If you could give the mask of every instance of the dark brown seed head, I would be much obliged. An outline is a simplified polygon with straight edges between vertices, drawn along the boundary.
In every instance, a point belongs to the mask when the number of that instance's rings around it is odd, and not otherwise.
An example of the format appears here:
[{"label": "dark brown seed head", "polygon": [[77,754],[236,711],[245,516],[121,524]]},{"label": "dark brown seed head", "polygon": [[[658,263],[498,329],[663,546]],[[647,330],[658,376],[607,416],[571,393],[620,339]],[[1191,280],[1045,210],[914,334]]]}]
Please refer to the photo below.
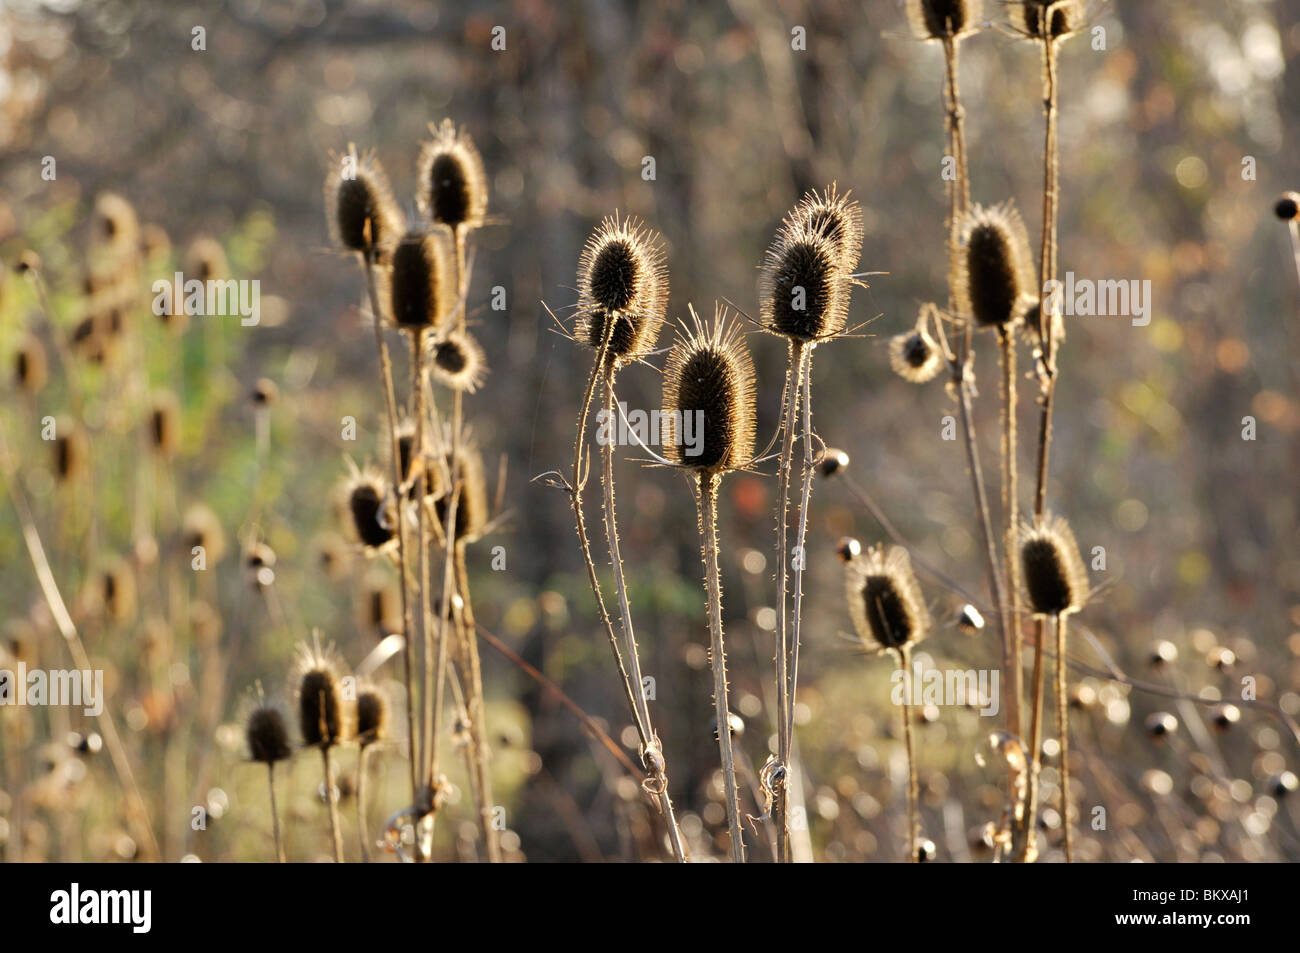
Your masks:
[{"label": "dark brown seed head", "polygon": [[25,393],[34,394],[42,390],[48,379],[48,367],[44,348],[38,338],[28,335],[23,341],[15,353],[14,362],[14,377],[17,388]]},{"label": "dark brown seed head", "polygon": [[783,222],[767,252],[760,275],[759,290],[762,324],[771,333],[801,341],[816,341],[839,334],[846,325],[850,288],[848,274],[840,265],[842,258],[835,242],[806,219],[792,216]]},{"label": "dark brown seed head", "polygon": [[182,524],[182,540],[187,554],[192,554],[195,547],[203,547],[205,560],[210,567],[220,561],[225,551],[225,536],[219,519],[209,507],[201,503],[197,503],[190,506],[185,513]]},{"label": "dark brown seed head", "polygon": [[152,448],[160,457],[171,457],[176,452],[179,436],[179,409],[175,397],[166,391],[155,396],[149,418],[149,435]]},{"label": "dark brown seed head", "polygon": [[693,327],[679,334],[664,366],[663,401],[666,424],[664,455],[674,464],[703,473],[718,474],[748,466],[752,460],[756,425],[755,377],[752,361],[739,323],[728,321],[727,309],[718,306],[712,328],[708,330],[692,308]]},{"label": "dark brown seed head", "polygon": [[[453,473],[458,489],[455,518],[455,538],[457,542],[474,542],[481,536],[489,520],[488,494],[481,455],[476,445],[463,439],[458,447],[454,466],[452,460],[448,459],[449,468]],[[451,496],[450,492],[444,492],[434,506],[439,523],[445,527]]]},{"label": "dark brown seed head", "polygon": [[1088,578],[1074,536],[1067,522],[1061,517],[1048,517],[1023,530],[1020,550],[1024,583],[1030,609],[1039,616],[1060,616],[1079,611],[1089,598]]},{"label": "dark brown seed head", "polygon": [[851,274],[857,267],[860,260],[864,232],[862,207],[846,193],[842,195],[837,192],[837,185],[833,183],[820,193],[813,191],[806,194],[791,212],[788,219],[803,222],[811,233],[820,235],[830,243],[838,266],[844,274]]},{"label": "dark brown seed head", "polygon": [[54,456],[54,472],[59,482],[65,484],[72,482],[80,476],[87,465],[89,452],[88,441],[85,432],[77,422],[67,418],[61,418],[55,423]]},{"label": "dark brown seed head", "polygon": [[[412,474],[412,456],[415,439],[414,421],[407,419],[400,422],[398,426],[398,445],[399,463],[404,483],[410,483],[407,493],[408,499],[415,499],[419,486],[418,482],[411,482]],[[436,466],[425,467],[424,494],[426,498],[436,498],[444,492],[441,469]]]},{"label": "dark brown seed head", "polygon": [[289,758],[291,753],[288,731],[283,715],[280,710],[265,704],[260,704],[249,713],[246,725],[246,738],[250,759],[255,762],[271,765]]},{"label": "dark brown seed head", "polygon": [[598,350],[608,343],[607,360],[615,365],[634,361],[654,349],[665,317],[668,297],[668,279],[661,236],[634,218],[620,219],[617,215],[604,219],[585,245],[578,264],[579,306],[574,335],[579,342]]},{"label": "dark brown seed head", "polygon": [[387,177],[377,159],[370,152],[359,157],[351,147],[343,156],[331,156],[331,168],[325,184],[325,204],[328,211],[332,234],[336,242],[348,250],[373,254],[377,261],[385,261],[392,247],[399,241],[405,229],[403,218],[394,201]]},{"label": "dark brown seed head", "polygon": [[982,8],[982,0],[907,0],[907,15],[914,33],[919,39],[952,39],[978,29]]},{"label": "dark brown seed head", "polygon": [[911,331],[891,337],[889,348],[891,367],[900,377],[912,383],[926,383],[937,375],[943,364],[940,349],[929,333],[929,320],[939,321],[937,310],[933,304],[925,304],[922,309],[915,327]]},{"label": "dark brown seed head", "polygon": [[347,503],[353,529],[358,540],[369,549],[377,549],[387,546],[395,537],[393,526],[395,518],[388,499],[388,487],[384,480],[374,470],[367,470],[350,482],[347,488]]},{"label": "dark brown seed head", "polygon": [[438,126],[429,126],[434,138],[422,146],[417,165],[419,186],[418,201],[421,212],[432,221],[453,228],[476,228],[483,224],[488,204],[488,186],[482,160],[469,134],[457,130],[451,119],[446,119]]},{"label": "dark brown seed head", "polygon": [[364,629],[371,630],[387,630],[395,617],[395,599],[393,589],[383,581],[369,582],[361,595],[361,622]]},{"label": "dark brown seed head", "polygon": [[328,748],[347,740],[351,734],[350,714],[342,696],[338,661],[332,652],[322,651],[318,645],[309,647],[300,644],[295,669],[295,675],[300,732],[305,746]]},{"label": "dark brown seed head", "polygon": [[886,549],[878,545],[849,562],[846,567],[846,587],[850,613],[858,635],[866,645],[880,649],[898,649],[922,640],[928,632],[931,620],[913,571],[907,551],[898,545]]},{"label": "dark brown seed head", "polygon": [[95,203],[95,218],[100,233],[104,241],[115,251],[127,251],[134,250],[138,243],[139,228],[136,213],[131,203],[121,196],[110,192],[99,194]]},{"label": "dark brown seed head", "polygon": [[359,690],[356,702],[356,737],[361,746],[365,747],[384,739],[387,733],[389,705],[386,696],[377,686],[367,685]]},{"label": "dark brown seed head", "polygon": [[850,457],[845,451],[834,448],[827,448],[818,463],[818,471],[823,478],[833,477],[846,470],[850,463]]},{"label": "dark brown seed head", "polygon": [[984,626],[984,619],[977,607],[969,604],[964,604],[959,611],[957,618],[957,628],[966,635],[974,635],[983,630]]},{"label": "dark brown seed head", "polygon": [[467,332],[453,329],[432,339],[429,346],[429,369],[434,380],[455,391],[474,393],[481,384],[486,374],[486,360],[482,349],[474,338]]},{"label": "dark brown seed head", "polygon": [[1287,221],[1294,221],[1300,218],[1300,193],[1292,192],[1285,192],[1277,201],[1275,205],[1275,213],[1280,220]]},{"label": "dark brown seed head", "polygon": [[456,302],[454,259],[448,240],[442,230],[428,233],[410,233],[393,249],[391,265],[387,276],[389,313],[398,328],[419,332],[439,327],[452,313]]},{"label": "dark brown seed head", "polygon": [[99,603],[105,618],[114,623],[122,623],[134,617],[136,608],[136,592],[135,579],[130,566],[125,560],[117,559],[103,570],[99,578]]},{"label": "dark brown seed head", "polygon": [[838,542],[835,549],[837,555],[845,564],[850,563],[861,555],[861,545],[858,539],[851,537],[843,537]]},{"label": "dark brown seed head", "polygon": [[959,313],[973,321],[979,327],[996,327],[1013,325],[1021,320],[1037,298],[1033,264],[1024,223],[1014,206],[1008,203],[991,207],[975,206],[964,218],[960,226],[960,242],[954,258],[952,284]]},{"label": "dark brown seed head", "polygon": [[1085,0],[1018,0],[1012,4],[1010,12],[1013,29],[1030,38],[1060,40],[1076,32],[1084,26],[1087,13]]}]

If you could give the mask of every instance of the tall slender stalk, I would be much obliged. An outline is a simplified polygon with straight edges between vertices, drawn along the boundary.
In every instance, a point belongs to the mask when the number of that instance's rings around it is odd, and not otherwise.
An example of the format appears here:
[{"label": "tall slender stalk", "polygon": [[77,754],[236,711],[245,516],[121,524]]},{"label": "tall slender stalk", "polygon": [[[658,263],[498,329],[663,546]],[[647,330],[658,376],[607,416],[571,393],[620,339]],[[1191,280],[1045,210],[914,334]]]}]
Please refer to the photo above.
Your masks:
[{"label": "tall slender stalk", "polygon": [[337,799],[335,789],[333,768],[329,745],[322,745],[321,750],[323,762],[325,792],[328,806],[330,826],[334,859],[336,863],[344,863],[344,858],[341,831]]},{"label": "tall slender stalk", "polygon": [[[1018,559],[1016,546],[1019,518],[1019,467],[1017,447],[1017,417],[1018,401],[1017,358],[1014,333],[1005,326],[998,326],[998,335],[1000,348],[1002,421],[1002,502],[1004,517],[1003,553],[1005,558],[1005,576],[1013,662],[1012,680],[1008,686],[1016,700],[1023,698],[1023,651],[1020,609],[1020,589]],[[1021,736],[1023,727],[1018,714],[1014,734]]]},{"label": "tall slender stalk", "polygon": [[799,555],[795,567],[795,587],[790,652],[788,702],[786,714],[787,720],[787,737],[794,739],[794,708],[797,701],[798,668],[803,602],[803,576],[806,563],[806,539],[814,466],[812,443],[811,410],[811,371],[813,347],[809,345],[804,348],[804,365],[801,372],[802,384],[802,430],[803,446],[802,483],[796,540],[794,551]]},{"label": "tall slender stalk", "polygon": [[723,770],[731,856],[733,863],[745,863],[743,834],[740,822],[739,796],[732,745],[725,651],[721,614],[721,590],[719,573],[716,516],[717,495],[720,478],[715,474],[701,474],[697,484],[700,530],[703,540],[702,552],[709,610],[710,660],[713,673],[715,712],[721,762]]},{"label": "tall slender stalk", "polygon": [[904,674],[904,699],[902,709],[904,736],[908,768],[907,795],[908,817],[908,838],[910,857],[910,862],[919,863],[919,789],[912,726],[913,696],[910,644],[905,644],[898,651],[899,662]]},{"label": "tall slender stalk", "polygon": [[1297,278],[1300,279],[1300,223],[1293,219],[1288,224],[1289,232],[1297,274]]},{"label": "tall slender stalk", "polygon": [[274,761],[267,762],[272,822],[273,840],[277,861],[284,864],[286,861],[282,839],[278,811],[275,784]]},{"label": "tall slender stalk", "polygon": [[1061,811],[1066,862],[1073,863],[1073,839],[1071,817],[1070,777],[1069,766],[1067,676],[1066,635],[1067,625],[1065,616],[1058,615],[1053,618],[1056,635],[1056,707],[1060,754]]},{"label": "tall slender stalk", "polygon": [[[433,691],[429,681],[433,668],[430,638],[429,532],[424,494],[426,457],[425,450],[425,434],[426,430],[421,333],[417,330],[410,333],[411,391],[414,431],[410,453],[411,477],[415,484],[417,560],[416,577],[418,625],[415,630],[424,660],[426,680],[422,693],[423,706],[421,751],[423,759],[429,759],[433,744]],[[432,790],[432,780],[426,776],[426,787]]]},{"label": "tall slender stalk", "polygon": [[367,756],[369,752],[369,745],[362,744],[359,751],[358,762],[357,791],[356,795],[357,803],[358,831],[362,861],[366,863],[370,862],[369,849],[369,838],[366,808],[367,778]]}]

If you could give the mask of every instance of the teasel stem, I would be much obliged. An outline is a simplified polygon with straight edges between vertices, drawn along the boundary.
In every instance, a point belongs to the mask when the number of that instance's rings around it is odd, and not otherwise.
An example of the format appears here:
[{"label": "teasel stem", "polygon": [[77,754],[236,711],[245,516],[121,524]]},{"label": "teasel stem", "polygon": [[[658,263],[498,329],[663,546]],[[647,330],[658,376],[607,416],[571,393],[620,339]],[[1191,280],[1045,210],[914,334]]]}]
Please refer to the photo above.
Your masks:
[{"label": "teasel stem", "polygon": [[335,793],[333,766],[329,747],[322,744],[321,749],[323,762],[325,790],[329,811],[330,826],[334,859],[336,863],[344,863],[342,839],[337,800]]},{"label": "teasel stem", "polygon": [[[1020,612],[1019,553],[1016,544],[1019,520],[1019,472],[1017,438],[1018,383],[1016,373],[1017,359],[1014,333],[1005,326],[998,326],[1002,375],[1002,484],[1004,523],[1004,548],[1008,613],[1011,630],[1012,657],[1015,662],[1010,687],[1016,700],[1023,699],[1023,646]],[[1018,718],[1013,733],[1019,737],[1024,728]]]},{"label": "teasel stem", "polygon": [[360,746],[358,758],[357,801],[358,827],[361,855],[363,863],[370,863],[369,848],[369,839],[366,809],[366,775],[369,746],[364,744]]},{"label": "teasel stem", "polygon": [[1298,280],[1300,280],[1300,222],[1293,220],[1288,223],[1289,231]]},{"label": "teasel stem", "polygon": [[276,854],[277,862],[282,863],[286,862],[278,813],[274,767],[274,761],[267,762],[272,821],[273,841]]},{"label": "teasel stem", "polygon": [[1031,765],[1026,787],[1025,804],[1014,833],[1013,856],[1017,862],[1026,862],[1034,843],[1039,794],[1039,774],[1041,767],[1041,756],[1043,725],[1045,659],[1044,644],[1046,637],[1046,624],[1044,619],[1040,618],[1035,621],[1035,641],[1031,694],[1031,727],[1030,731]]},{"label": "teasel stem", "polygon": [[719,573],[716,516],[717,498],[720,476],[709,473],[699,475],[697,487],[700,527],[703,543],[702,551],[709,608],[710,659],[714,682],[715,713],[721,761],[723,772],[732,863],[745,863],[745,854],[739,807],[739,796],[732,745],[725,650],[721,614],[721,590]]},{"label": "teasel stem", "polygon": [[954,228],[959,213],[964,213],[970,205],[969,176],[964,127],[964,109],[961,103],[958,76],[958,39],[946,36],[943,40],[945,59],[945,103],[947,111],[946,118],[957,175],[952,194],[953,214],[950,226]]},{"label": "teasel stem", "polygon": [[787,724],[786,728],[787,736],[792,740],[794,736],[794,710],[797,699],[798,669],[803,601],[802,581],[806,562],[806,535],[814,469],[811,418],[811,371],[813,346],[808,344],[804,348],[803,365],[800,375],[802,379],[802,433],[804,450],[801,499],[798,514],[798,527],[795,550],[799,555],[795,570],[795,587],[790,652],[788,705],[786,712]]},{"label": "teasel stem", "polygon": [[902,709],[904,736],[908,767],[907,796],[908,824],[908,840],[911,863],[919,863],[919,788],[912,728],[912,713],[913,709],[911,659],[910,645],[906,644],[898,649],[899,662],[904,674],[904,699]]},{"label": "teasel stem", "polygon": [[415,628],[409,591],[409,580],[404,521],[400,514],[400,488],[404,483],[397,430],[396,402],[390,356],[383,334],[380,303],[375,278],[372,254],[366,253],[363,258],[368,295],[373,315],[376,343],[384,394],[390,445],[390,452],[394,492],[398,494],[399,514],[396,529],[403,624],[403,656],[409,753],[409,769],[413,804],[418,803],[420,794],[419,767],[424,757],[420,750],[415,709],[415,675],[413,639]]},{"label": "teasel stem", "polygon": [[[417,558],[416,575],[418,626],[412,636],[417,632],[425,670],[425,681],[422,693],[421,763],[430,760],[434,742],[433,713],[434,705],[432,680],[433,656],[430,635],[430,584],[429,553],[430,537],[424,496],[426,455],[425,450],[426,421],[425,392],[423,379],[422,334],[419,329],[410,333],[411,393],[414,431],[410,453],[410,469],[416,492],[416,524]],[[426,777],[426,784],[431,788],[431,779]],[[399,505],[404,495],[399,492]]]},{"label": "teasel stem", "polygon": [[1073,838],[1071,818],[1071,801],[1069,787],[1070,777],[1069,766],[1067,676],[1067,658],[1066,653],[1067,625],[1065,616],[1057,615],[1053,619],[1056,632],[1056,701],[1059,742],[1061,801],[1061,809],[1066,863],[1073,863]]}]

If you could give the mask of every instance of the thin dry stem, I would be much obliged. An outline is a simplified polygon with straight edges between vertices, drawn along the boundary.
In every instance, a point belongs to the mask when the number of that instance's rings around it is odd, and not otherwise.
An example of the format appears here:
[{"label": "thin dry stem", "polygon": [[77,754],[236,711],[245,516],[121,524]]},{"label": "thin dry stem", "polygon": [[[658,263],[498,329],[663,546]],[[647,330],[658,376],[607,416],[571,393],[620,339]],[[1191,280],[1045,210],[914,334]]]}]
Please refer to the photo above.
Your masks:
[{"label": "thin dry stem", "polygon": [[272,822],[273,841],[277,862],[282,863],[286,862],[282,839],[278,812],[274,771],[274,762],[267,762]]},{"label": "thin dry stem", "polygon": [[334,859],[336,863],[343,863],[344,859],[340,821],[338,811],[338,806],[334,783],[332,760],[329,747],[322,744],[321,749],[324,771],[324,781],[326,797],[328,805],[331,836]]},{"label": "thin dry stem", "polygon": [[908,835],[910,862],[919,863],[919,792],[912,724],[913,699],[912,691],[911,654],[909,645],[903,645],[897,653],[904,677],[904,699],[902,709],[903,726],[908,768],[907,795]]},{"label": "thin dry stem", "polygon": [[1073,863],[1073,836],[1072,832],[1068,734],[1067,661],[1066,654],[1067,628],[1066,617],[1056,616],[1054,620],[1056,632],[1056,704],[1060,754],[1061,815],[1064,834],[1064,844],[1066,863]]}]

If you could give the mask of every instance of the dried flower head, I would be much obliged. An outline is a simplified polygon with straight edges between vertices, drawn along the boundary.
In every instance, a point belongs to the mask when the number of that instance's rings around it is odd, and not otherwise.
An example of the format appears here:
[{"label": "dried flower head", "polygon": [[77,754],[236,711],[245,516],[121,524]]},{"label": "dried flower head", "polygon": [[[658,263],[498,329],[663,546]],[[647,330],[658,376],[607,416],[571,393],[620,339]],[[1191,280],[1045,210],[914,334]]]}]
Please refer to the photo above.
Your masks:
[{"label": "dried flower head", "polygon": [[39,273],[42,269],[42,262],[40,257],[33,249],[25,249],[20,255],[15,265],[15,270],[18,274]]},{"label": "dried flower head", "polygon": [[107,565],[99,575],[97,582],[97,599],[99,607],[106,619],[114,623],[123,623],[133,618],[136,610],[136,592],[135,579],[130,564],[119,558]]},{"label": "dried flower head", "polygon": [[481,347],[468,332],[452,329],[433,338],[428,345],[429,360],[428,365],[432,379],[454,391],[473,393],[482,384],[487,372],[486,359]]},{"label": "dried flower head", "polygon": [[20,344],[14,355],[14,383],[20,391],[34,395],[43,389],[48,379],[48,365],[44,347],[36,337],[28,335]]},{"label": "dried flower head", "polygon": [[976,205],[964,217],[959,226],[959,246],[954,254],[951,281],[959,313],[981,327],[1012,326],[1021,320],[1036,300],[1035,271],[1023,220],[1011,203],[988,207]]},{"label": "dried flower head", "polygon": [[182,523],[182,541],[187,552],[192,554],[195,548],[202,547],[206,563],[213,565],[219,562],[225,553],[226,543],[224,531],[215,513],[206,504],[194,503],[186,510]]},{"label": "dried flower head", "polygon": [[727,308],[716,306],[712,328],[707,328],[692,307],[692,327],[683,327],[667,359],[663,379],[663,402],[667,428],[665,450],[667,458],[674,464],[703,473],[716,474],[747,467],[752,460],[756,427],[755,374],[741,324],[728,320]]},{"label": "dried flower head", "polygon": [[455,267],[452,249],[444,232],[433,231],[426,233],[410,233],[395,247],[387,277],[389,313],[396,327],[418,333],[439,327],[452,313],[456,303]]},{"label": "dried flower head", "polygon": [[277,708],[263,702],[252,709],[247,717],[245,733],[250,760],[270,765],[289,758],[291,754],[288,730],[282,712]]},{"label": "dried flower head", "polygon": [[341,156],[331,154],[331,167],[325,183],[325,203],[334,240],[344,248],[364,254],[372,254],[376,260],[383,261],[405,231],[403,218],[393,198],[387,177],[373,152],[358,156],[352,146]]},{"label": "dried flower head", "polygon": [[1274,211],[1278,218],[1284,221],[1294,221],[1300,218],[1300,193],[1292,192],[1286,192],[1277,200]]},{"label": "dried flower head", "polygon": [[388,494],[388,485],[376,469],[368,467],[348,482],[345,487],[347,506],[351,519],[351,525],[357,539],[369,550],[378,550],[386,547],[395,540],[395,524],[396,516]]},{"label": "dried flower head", "polygon": [[59,418],[55,423],[55,438],[53,442],[54,460],[54,472],[59,482],[65,484],[72,482],[80,476],[87,466],[89,454],[89,443],[84,429],[75,421],[70,418]]},{"label": "dried flower head", "polygon": [[275,403],[279,395],[279,391],[276,383],[268,378],[259,378],[249,392],[249,400],[256,407],[266,407]]},{"label": "dried flower head", "polygon": [[864,232],[862,208],[850,193],[838,194],[837,184],[833,183],[822,192],[809,191],[790,213],[790,219],[803,222],[813,233],[819,234],[830,242],[834,250],[838,265],[845,274],[851,274],[857,267],[860,260]]},{"label": "dried flower head", "polygon": [[365,747],[383,740],[387,736],[389,708],[387,697],[379,687],[372,684],[365,684],[358,691],[356,702],[356,738],[361,746]]},{"label": "dried flower head", "polygon": [[331,649],[322,650],[317,639],[312,645],[300,644],[297,651],[293,679],[295,683],[300,732],[305,746],[328,748],[350,739],[352,729],[350,707],[344,704],[341,689],[340,661]]},{"label": "dried flower head", "polygon": [[417,163],[418,201],[420,211],[432,221],[453,228],[477,228],[483,224],[488,204],[488,184],[482,160],[470,136],[462,130],[458,130],[450,119],[444,119],[440,126],[429,125],[434,138],[422,146]]},{"label": "dried flower head", "polygon": [[846,536],[841,538],[836,544],[835,551],[838,557],[845,563],[849,563],[860,556],[861,552],[861,544],[859,540],[855,538]]},{"label": "dried flower head", "polygon": [[937,312],[933,304],[925,304],[922,308],[915,327],[911,331],[891,337],[889,347],[891,366],[895,373],[911,383],[924,383],[934,378],[942,367],[943,361],[939,347],[929,333],[929,321],[932,316],[938,321]]},{"label": "dried flower head", "polygon": [[134,208],[129,201],[116,193],[106,192],[96,197],[94,212],[97,227],[107,245],[115,252],[130,251],[134,250],[138,241],[139,229],[137,217]]},{"label": "dried flower head", "polygon": [[928,632],[931,621],[906,550],[898,546],[883,547],[878,544],[846,565],[846,588],[850,614],[858,635],[866,645],[882,649],[898,649],[923,639]]},{"label": "dried flower head", "polygon": [[225,279],[229,273],[229,265],[224,248],[217,240],[208,236],[199,236],[192,241],[186,253],[185,275],[205,282]]},{"label": "dried flower head", "polygon": [[[410,484],[406,495],[410,499],[415,499],[418,489],[418,483],[412,482],[412,456],[415,439],[415,422],[407,418],[399,422],[397,430],[399,462],[404,484]],[[442,479],[443,475],[441,468],[436,466],[424,467],[424,494],[426,498],[436,498],[445,492]]]},{"label": "dried flower head", "polygon": [[615,215],[606,218],[589,238],[580,256],[578,268],[579,303],[574,335],[579,342],[598,350],[608,343],[607,361],[615,365],[635,361],[654,349],[665,318],[668,298],[668,278],[661,235],[634,218],[621,219]]},{"label": "dried flower head", "polygon": [[1011,5],[1010,12],[1012,28],[1028,38],[1060,40],[1082,29],[1087,18],[1087,8],[1085,0],[1016,0]]},{"label": "dried flower head", "polygon": [[1020,547],[1023,578],[1029,606],[1037,616],[1061,616],[1079,611],[1086,602],[1090,591],[1086,572],[1073,534],[1066,520],[1060,517],[1046,517],[1023,529]]},{"label": "dried flower head", "polygon": [[[448,456],[448,468],[457,487],[455,522],[455,541],[460,542],[473,542],[480,538],[489,521],[488,493],[481,454],[472,440],[463,436],[459,443],[454,461]],[[447,508],[451,500],[451,493],[445,490],[436,502],[435,511],[439,525],[446,526]]]},{"label": "dried flower head", "polygon": [[907,0],[907,16],[914,33],[919,39],[952,39],[977,30],[982,13],[982,0]]},{"label": "dried flower head", "polygon": [[170,457],[175,453],[178,444],[180,423],[179,418],[179,407],[175,397],[169,392],[161,392],[154,396],[149,416],[149,435],[151,448],[161,457]]},{"label": "dried flower head", "polygon": [[263,589],[272,585],[275,580],[274,568],[277,561],[276,553],[266,542],[256,541],[250,544],[244,555],[244,565],[252,583],[255,587]]},{"label": "dried flower head", "polygon": [[851,462],[849,454],[842,450],[834,448],[826,448],[817,464],[818,473],[824,478],[832,478],[847,469]]},{"label": "dried flower head", "polygon": [[846,325],[850,291],[848,273],[841,267],[842,255],[836,243],[820,228],[815,228],[811,222],[792,213],[784,220],[767,252],[760,274],[759,293],[762,325],[772,333],[799,341],[818,341],[839,334]]}]

